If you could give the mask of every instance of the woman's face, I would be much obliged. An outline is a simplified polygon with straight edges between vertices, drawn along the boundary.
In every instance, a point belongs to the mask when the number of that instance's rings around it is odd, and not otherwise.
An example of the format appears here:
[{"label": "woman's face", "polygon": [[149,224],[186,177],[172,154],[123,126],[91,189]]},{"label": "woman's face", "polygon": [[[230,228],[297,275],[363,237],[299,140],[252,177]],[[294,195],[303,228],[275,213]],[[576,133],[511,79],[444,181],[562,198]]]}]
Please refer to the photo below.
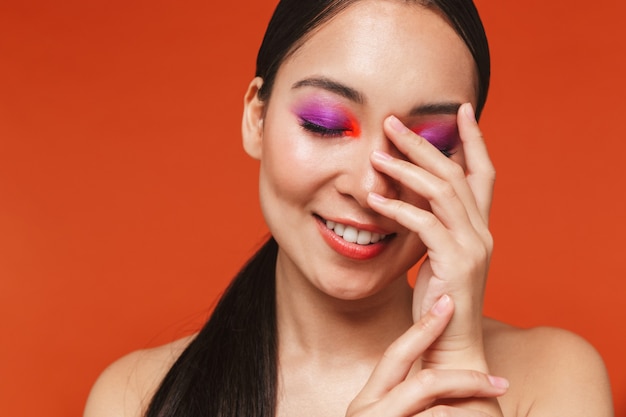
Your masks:
[{"label": "woman's face", "polygon": [[[278,279],[300,280],[333,297],[344,299],[361,299],[375,294],[396,280],[404,277],[407,270],[423,256],[425,248],[417,236],[395,222],[376,213],[367,205],[366,198],[370,190],[427,209],[429,204],[372,168],[370,154],[376,149],[400,156],[383,132],[383,119],[393,114],[455,160],[464,164],[456,127],[456,108],[464,102],[476,103],[476,78],[474,61],[464,42],[439,14],[422,6],[395,1],[362,0],[352,5],[312,33],[300,48],[283,63],[277,74],[269,102],[261,104],[249,93],[244,124],[244,144],[249,154],[261,160],[260,177],[261,206],[271,232],[280,246],[277,267]],[[255,101],[258,108],[265,105],[262,112],[253,110]],[[252,127],[246,131],[246,117]]]}]

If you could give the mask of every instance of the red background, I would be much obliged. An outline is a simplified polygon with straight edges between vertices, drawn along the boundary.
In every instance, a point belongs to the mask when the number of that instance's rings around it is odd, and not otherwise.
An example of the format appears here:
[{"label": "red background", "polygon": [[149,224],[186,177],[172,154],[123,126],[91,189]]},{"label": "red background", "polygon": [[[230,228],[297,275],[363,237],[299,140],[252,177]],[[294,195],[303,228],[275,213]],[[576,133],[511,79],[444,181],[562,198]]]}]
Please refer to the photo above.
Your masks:
[{"label": "red background", "polygon": [[[257,204],[256,164],[241,151],[239,127],[243,92],[253,74],[256,50],[275,1],[216,2],[196,1],[8,1],[0,3],[0,416],[79,416],[92,382],[107,364],[129,351],[166,342],[197,329],[221,289],[260,242],[266,231]],[[586,337],[604,356],[611,375],[618,415],[626,415],[625,259],[626,203],[625,52],[624,3],[613,0],[555,2],[532,0],[522,2],[478,0],[492,46],[494,82],[482,124],[499,175],[492,222],[496,246],[487,297],[486,313],[519,326],[550,325],[568,328]]]}]

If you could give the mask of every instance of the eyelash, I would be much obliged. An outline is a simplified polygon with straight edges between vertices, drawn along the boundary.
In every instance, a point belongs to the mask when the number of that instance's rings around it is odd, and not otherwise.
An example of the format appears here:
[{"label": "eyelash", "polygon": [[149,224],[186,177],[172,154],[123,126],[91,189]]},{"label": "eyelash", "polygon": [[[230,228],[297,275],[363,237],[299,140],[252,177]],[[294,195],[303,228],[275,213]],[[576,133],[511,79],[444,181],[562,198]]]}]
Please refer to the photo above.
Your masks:
[{"label": "eyelash", "polygon": [[301,127],[310,132],[323,137],[337,137],[344,136],[346,133],[351,131],[350,129],[342,128],[335,129],[322,126],[311,122],[305,119],[301,119]]},{"label": "eyelash", "polygon": [[[322,137],[338,137],[345,136],[347,132],[351,132],[351,129],[341,128],[336,129],[324,127],[302,118],[300,123],[302,128],[314,134],[318,135]],[[449,158],[457,152],[448,148],[438,149],[445,157]]]},{"label": "eyelash", "polygon": [[[456,145],[459,141],[457,137],[454,141],[454,145],[450,147],[446,146],[441,148],[437,147],[434,143],[430,141],[426,138],[427,142],[428,141],[440,151],[445,157],[449,158],[457,152],[456,147]],[[423,137],[424,137],[420,131],[418,131],[414,130],[414,134],[415,133]]]},{"label": "eyelash", "polygon": [[438,149],[442,154],[448,158],[449,158],[457,152],[455,151],[453,151],[447,148],[443,148],[445,149]]}]

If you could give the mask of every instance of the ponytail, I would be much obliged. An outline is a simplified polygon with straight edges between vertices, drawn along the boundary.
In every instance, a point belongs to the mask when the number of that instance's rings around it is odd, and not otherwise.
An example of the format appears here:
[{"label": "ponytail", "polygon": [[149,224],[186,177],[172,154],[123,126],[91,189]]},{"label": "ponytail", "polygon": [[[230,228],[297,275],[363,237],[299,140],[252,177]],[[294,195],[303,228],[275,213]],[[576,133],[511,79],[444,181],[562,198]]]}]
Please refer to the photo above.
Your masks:
[{"label": "ponytail", "polygon": [[274,417],[276,406],[277,362],[276,300],[275,289],[275,268],[278,245],[271,237],[242,269],[230,284],[221,298],[207,323],[174,364],[155,393],[144,417]]}]

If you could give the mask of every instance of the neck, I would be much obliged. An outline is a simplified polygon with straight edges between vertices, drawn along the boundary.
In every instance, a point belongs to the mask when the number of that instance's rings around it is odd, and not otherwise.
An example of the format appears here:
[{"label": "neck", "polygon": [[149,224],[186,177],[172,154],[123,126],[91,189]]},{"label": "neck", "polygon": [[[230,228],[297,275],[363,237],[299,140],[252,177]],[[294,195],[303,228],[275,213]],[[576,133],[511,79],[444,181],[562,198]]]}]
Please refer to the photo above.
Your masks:
[{"label": "neck", "polygon": [[411,306],[412,300],[412,290],[404,276],[399,277],[376,293],[356,300],[344,300],[330,296],[316,287],[299,274],[288,274],[278,263],[276,272],[277,310],[277,320],[280,350],[281,354],[305,356],[313,360],[329,363],[340,357],[342,361],[347,358],[377,362],[384,350],[412,324]]}]

